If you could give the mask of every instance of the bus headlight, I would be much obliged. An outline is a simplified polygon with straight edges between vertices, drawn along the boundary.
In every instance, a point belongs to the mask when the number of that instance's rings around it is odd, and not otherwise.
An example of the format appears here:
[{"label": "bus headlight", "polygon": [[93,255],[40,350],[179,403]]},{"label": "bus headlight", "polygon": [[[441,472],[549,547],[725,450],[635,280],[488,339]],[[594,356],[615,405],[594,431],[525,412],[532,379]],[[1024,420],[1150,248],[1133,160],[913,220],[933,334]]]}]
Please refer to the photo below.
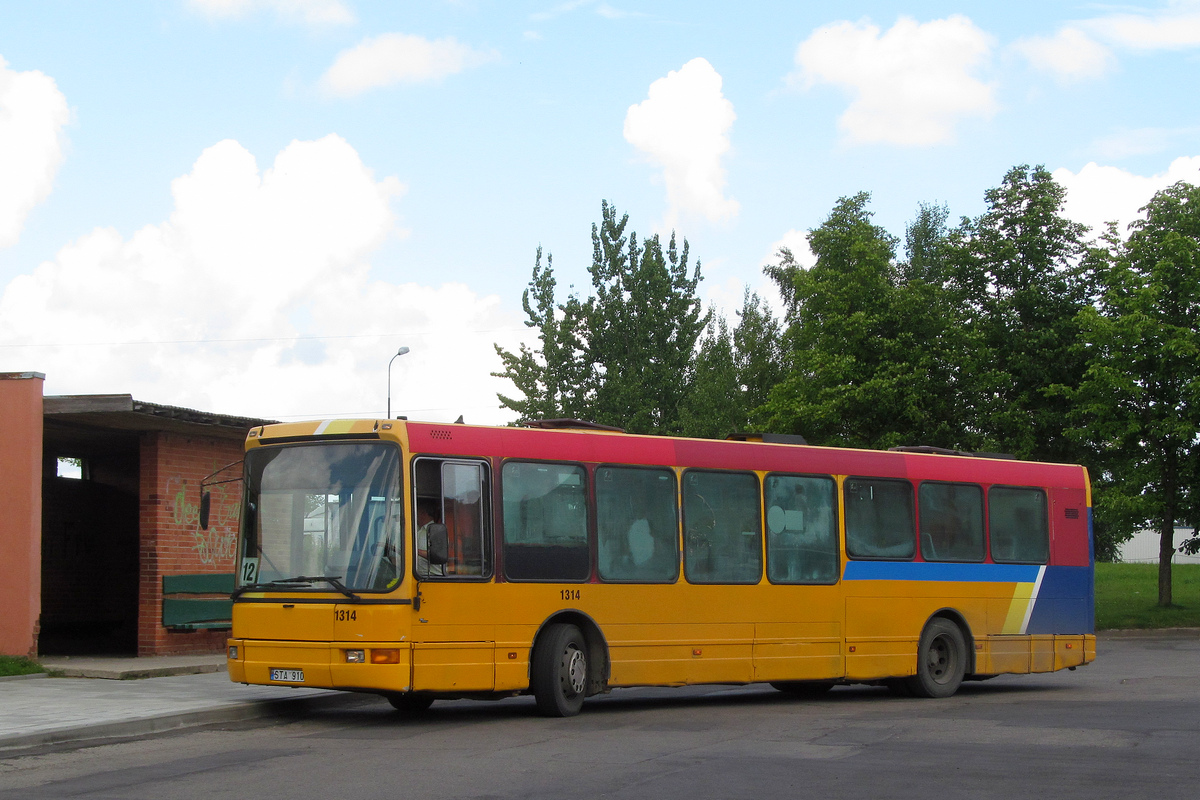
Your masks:
[{"label": "bus headlight", "polygon": [[347,663],[366,663],[365,651],[361,649],[349,649],[345,651],[345,659]]}]

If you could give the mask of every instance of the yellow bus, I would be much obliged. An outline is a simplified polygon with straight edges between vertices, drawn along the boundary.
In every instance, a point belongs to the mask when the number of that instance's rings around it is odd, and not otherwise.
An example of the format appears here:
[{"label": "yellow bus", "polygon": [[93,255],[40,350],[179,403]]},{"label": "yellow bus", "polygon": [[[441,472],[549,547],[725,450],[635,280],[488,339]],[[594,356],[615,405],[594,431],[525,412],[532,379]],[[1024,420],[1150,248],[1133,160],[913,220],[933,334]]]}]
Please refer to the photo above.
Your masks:
[{"label": "yellow bus", "polygon": [[876,683],[925,697],[949,697],[962,682],[1002,674],[1072,669],[1095,659],[1090,492],[1085,468],[914,448],[886,452],[806,446],[790,436],[721,441],[631,435],[570,420],[508,428],[385,420],[329,420],[262,426],[249,431],[244,467],[244,495],[228,665],[231,681],[253,684],[298,685],[382,694],[399,710],[421,711],[437,699],[533,696],[541,714],[576,715],[587,697],[624,687],[765,683],[790,693],[822,691],[837,684]]}]

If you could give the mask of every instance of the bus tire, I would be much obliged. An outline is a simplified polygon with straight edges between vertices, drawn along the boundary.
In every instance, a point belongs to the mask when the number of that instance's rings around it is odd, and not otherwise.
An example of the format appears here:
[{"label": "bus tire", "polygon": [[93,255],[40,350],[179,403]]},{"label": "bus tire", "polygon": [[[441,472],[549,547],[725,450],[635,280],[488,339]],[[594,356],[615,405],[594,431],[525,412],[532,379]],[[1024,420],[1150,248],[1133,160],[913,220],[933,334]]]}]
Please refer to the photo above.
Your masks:
[{"label": "bus tire", "polygon": [[396,710],[409,715],[420,715],[429,709],[433,701],[433,696],[414,693],[392,693],[385,696],[390,705]]},{"label": "bus tire", "polygon": [[587,645],[581,632],[575,625],[558,623],[548,627],[539,638],[533,654],[532,673],[532,689],[538,710],[543,716],[554,717],[574,716],[581,710],[588,683]]},{"label": "bus tire", "polygon": [[918,650],[916,674],[908,679],[908,687],[915,696],[930,698],[944,698],[955,694],[964,677],[967,658],[965,640],[962,632],[958,626],[945,618],[937,617],[929,621],[922,633]]}]

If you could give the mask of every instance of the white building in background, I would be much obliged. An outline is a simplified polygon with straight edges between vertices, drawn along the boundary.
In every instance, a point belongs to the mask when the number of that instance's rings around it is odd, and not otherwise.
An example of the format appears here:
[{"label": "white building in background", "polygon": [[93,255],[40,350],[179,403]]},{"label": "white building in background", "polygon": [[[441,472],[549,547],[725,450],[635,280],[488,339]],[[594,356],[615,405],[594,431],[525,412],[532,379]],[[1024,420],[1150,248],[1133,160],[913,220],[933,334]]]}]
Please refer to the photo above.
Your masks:
[{"label": "white building in background", "polygon": [[[1121,545],[1119,551],[1122,563],[1158,563],[1159,553],[1160,535],[1158,531],[1146,529],[1136,532],[1132,538]],[[1178,547],[1181,542],[1192,536],[1193,532],[1191,528],[1175,527],[1174,543],[1177,549],[1173,560],[1174,564],[1200,564],[1200,554],[1190,555],[1178,552]]]}]

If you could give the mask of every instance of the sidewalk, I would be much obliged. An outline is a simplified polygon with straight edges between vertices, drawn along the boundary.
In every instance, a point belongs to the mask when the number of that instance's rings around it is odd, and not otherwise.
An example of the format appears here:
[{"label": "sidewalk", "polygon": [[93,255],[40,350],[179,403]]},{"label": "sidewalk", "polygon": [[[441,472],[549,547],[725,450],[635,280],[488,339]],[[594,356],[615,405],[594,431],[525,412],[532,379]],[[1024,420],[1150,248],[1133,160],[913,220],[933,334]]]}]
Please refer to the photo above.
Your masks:
[{"label": "sidewalk", "polygon": [[45,658],[41,663],[58,673],[82,677],[25,676],[0,680],[0,757],[13,754],[18,749],[57,743],[154,733],[192,725],[246,720],[281,714],[302,712],[306,707],[342,701],[354,695],[317,689],[231,684],[222,655],[198,657],[118,658]]}]

